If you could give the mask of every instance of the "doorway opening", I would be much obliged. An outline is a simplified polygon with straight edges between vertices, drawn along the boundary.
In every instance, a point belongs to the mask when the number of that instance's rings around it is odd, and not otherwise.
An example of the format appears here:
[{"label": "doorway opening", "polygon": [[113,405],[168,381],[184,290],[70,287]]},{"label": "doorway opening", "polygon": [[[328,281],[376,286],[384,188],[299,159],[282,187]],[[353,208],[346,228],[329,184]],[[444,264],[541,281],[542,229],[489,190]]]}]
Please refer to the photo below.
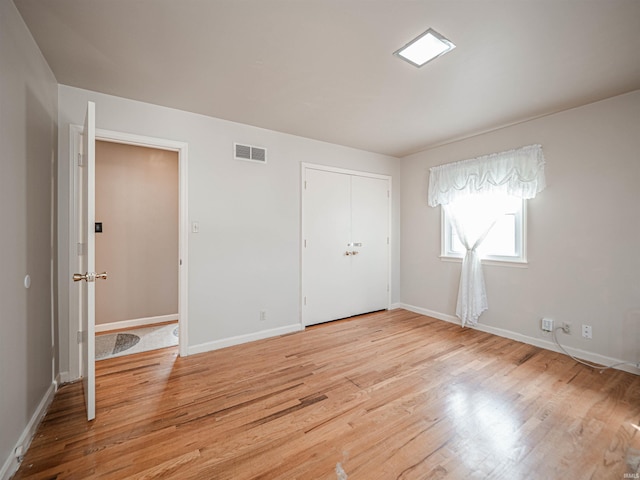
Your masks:
[{"label": "doorway opening", "polygon": [[110,280],[97,285],[95,303],[96,360],[178,345],[179,336],[178,319],[178,286],[179,266],[178,243],[179,221],[179,185],[178,152],[168,150],[97,140],[95,150],[95,271],[107,271]]},{"label": "doorway opening", "polygon": [[[164,274],[151,268],[138,267],[133,275],[121,275],[124,271],[131,268],[133,258],[146,255],[147,262],[153,262],[158,255],[152,256],[140,251],[118,252],[127,256],[110,276],[112,295],[107,297],[106,303],[122,301],[122,291],[118,296],[118,288],[135,289],[137,283],[144,283],[153,288],[141,288],[133,295],[138,297],[138,306],[133,308],[132,313],[126,314],[121,309],[111,315],[98,320],[97,333],[113,329],[141,328],[149,323],[158,324],[177,323],[176,336],[179,340],[179,355],[184,356],[188,354],[187,303],[187,242],[188,228],[187,205],[187,165],[188,145],[183,142],[105,130],[96,129],[96,142],[98,150],[103,147],[107,149],[136,149],[152,153],[146,161],[156,167],[153,171],[132,173],[132,181],[143,180],[153,188],[157,176],[162,168],[160,158],[173,158],[175,173],[173,214],[177,217],[173,242],[165,243],[166,255],[174,265],[165,266]],[[77,198],[80,191],[80,170],[78,166],[82,144],[83,127],[70,125],[70,154],[72,165],[70,183],[72,187],[70,198],[70,240],[69,255],[70,271],[75,271],[78,264],[80,246],[73,239],[77,239],[80,222]],[[81,377],[81,348],[75,349],[79,337],[80,305],[78,290],[71,288],[69,294],[69,346],[69,371],[71,379]],[[173,297],[173,307],[162,306],[164,310],[152,309],[148,315],[141,314],[140,305],[153,303],[149,290],[165,291],[161,285],[171,284],[176,293],[168,296]],[[131,241],[131,232],[125,233],[123,225],[117,226],[110,220],[105,222],[96,216],[96,231],[103,230],[96,234],[96,243],[110,243],[107,232],[115,233],[112,228],[116,228],[121,236],[120,242],[127,244]],[[141,222],[164,222],[152,213],[143,214]],[[174,273],[171,282],[166,282],[158,275],[168,275],[166,268],[173,268]],[[117,282],[125,282],[126,285],[113,285]],[[130,209],[135,210],[136,205],[133,201]],[[171,311],[171,313],[157,313],[161,311]],[[115,304],[116,311],[122,306]],[[156,238],[153,243],[162,243]],[[104,269],[111,268],[104,264]],[[100,287],[106,286],[105,281]]]}]

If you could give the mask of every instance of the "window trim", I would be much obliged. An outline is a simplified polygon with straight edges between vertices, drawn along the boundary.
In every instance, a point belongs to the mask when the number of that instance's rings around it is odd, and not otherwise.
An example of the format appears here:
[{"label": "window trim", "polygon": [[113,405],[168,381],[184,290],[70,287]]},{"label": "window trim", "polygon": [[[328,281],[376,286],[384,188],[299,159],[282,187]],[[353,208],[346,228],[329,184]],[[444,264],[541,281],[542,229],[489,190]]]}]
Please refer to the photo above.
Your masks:
[{"label": "window trim", "polygon": [[[516,244],[522,248],[518,257],[490,255],[482,258],[482,265],[507,266],[525,268],[528,266],[527,252],[527,201],[522,199],[521,215],[515,215],[516,221]],[[445,209],[441,205],[441,224],[440,228],[441,238],[441,244],[440,259],[444,261],[461,263],[464,255],[460,253],[451,252],[448,247],[450,247],[450,240],[451,224],[447,219]]]}]

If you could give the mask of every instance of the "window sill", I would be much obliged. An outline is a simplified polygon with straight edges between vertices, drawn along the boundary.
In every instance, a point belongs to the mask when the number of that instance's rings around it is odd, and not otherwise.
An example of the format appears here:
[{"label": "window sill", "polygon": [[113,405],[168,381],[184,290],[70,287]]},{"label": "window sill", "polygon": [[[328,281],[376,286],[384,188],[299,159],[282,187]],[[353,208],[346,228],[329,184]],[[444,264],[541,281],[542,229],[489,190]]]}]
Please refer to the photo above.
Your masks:
[{"label": "window sill", "polygon": [[[508,261],[502,260],[482,259],[481,261],[483,266],[496,266],[516,268],[528,268],[528,261],[524,260],[516,260]],[[439,257],[442,261],[456,263],[462,263],[462,257],[457,257],[440,255]]]}]

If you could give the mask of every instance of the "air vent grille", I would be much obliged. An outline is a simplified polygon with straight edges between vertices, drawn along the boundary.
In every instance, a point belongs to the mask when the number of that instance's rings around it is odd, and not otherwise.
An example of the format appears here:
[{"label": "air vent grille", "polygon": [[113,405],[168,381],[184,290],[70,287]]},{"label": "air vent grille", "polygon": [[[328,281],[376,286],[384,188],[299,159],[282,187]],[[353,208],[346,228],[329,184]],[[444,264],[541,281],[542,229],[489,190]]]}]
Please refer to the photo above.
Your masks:
[{"label": "air vent grille", "polygon": [[267,159],[267,153],[265,148],[253,146],[234,143],[234,158],[237,160],[242,160],[253,161],[259,163],[266,163]]}]

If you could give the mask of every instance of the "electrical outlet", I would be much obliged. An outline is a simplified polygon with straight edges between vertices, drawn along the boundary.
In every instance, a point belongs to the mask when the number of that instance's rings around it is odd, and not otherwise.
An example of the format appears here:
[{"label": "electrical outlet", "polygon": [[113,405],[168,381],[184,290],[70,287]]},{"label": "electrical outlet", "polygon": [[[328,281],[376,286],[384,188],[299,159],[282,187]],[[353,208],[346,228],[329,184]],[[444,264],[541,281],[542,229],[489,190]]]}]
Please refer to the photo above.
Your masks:
[{"label": "electrical outlet", "polygon": [[541,323],[541,329],[546,332],[550,332],[553,331],[553,319],[544,317],[546,318],[542,318]]},{"label": "electrical outlet", "polygon": [[592,326],[583,324],[582,327],[582,334],[583,338],[588,339],[592,339]]},{"label": "electrical outlet", "polygon": [[571,334],[571,323],[567,322],[562,322],[561,326],[562,326],[563,333],[567,334]]},{"label": "electrical outlet", "polygon": [[266,321],[267,317],[267,313],[266,310],[261,310],[260,313],[260,321]]}]

